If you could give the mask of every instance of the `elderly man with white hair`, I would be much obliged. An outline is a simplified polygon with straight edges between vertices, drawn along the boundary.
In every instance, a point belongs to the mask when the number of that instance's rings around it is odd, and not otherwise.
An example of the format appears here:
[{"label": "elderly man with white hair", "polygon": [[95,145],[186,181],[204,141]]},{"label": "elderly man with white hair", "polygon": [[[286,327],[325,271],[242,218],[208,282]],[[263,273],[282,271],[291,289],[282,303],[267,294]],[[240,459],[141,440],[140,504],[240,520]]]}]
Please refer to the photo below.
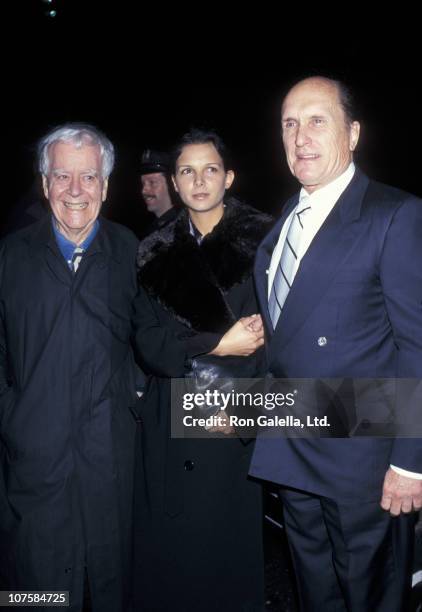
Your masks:
[{"label": "elderly man with white hair", "polygon": [[68,124],[51,131],[39,144],[39,167],[51,215],[5,239],[0,248],[0,454],[4,486],[0,501],[0,583],[2,589],[32,591],[69,591],[70,611],[82,611],[87,604],[95,611],[125,612],[129,609],[132,465],[136,423],[132,414],[137,398],[136,389],[139,376],[130,343],[132,302],[137,288],[135,266],[137,239],[128,229],[99,217],[114,162],[113,145],[98,129],[86,124]]}]

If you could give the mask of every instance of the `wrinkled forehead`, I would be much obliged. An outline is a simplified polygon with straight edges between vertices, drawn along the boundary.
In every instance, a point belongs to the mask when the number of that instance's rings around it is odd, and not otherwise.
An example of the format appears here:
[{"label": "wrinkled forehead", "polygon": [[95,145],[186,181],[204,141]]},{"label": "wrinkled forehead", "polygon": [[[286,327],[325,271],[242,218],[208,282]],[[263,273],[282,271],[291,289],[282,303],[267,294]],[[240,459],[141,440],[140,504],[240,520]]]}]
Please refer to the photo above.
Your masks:
[{"label": "wrinkled forehead", "polygon": [[50,144],[48,150],[48,154],[50,162],[65,162],[79,159],[95,165],[101,164],[102,156],[101,146],[91,141],[83,141],[79,140],[75,142],[71,140],[69,141],[59,140]]},{"label": "wrinkled forehead", "polygon": [[312,115],[322,111],[334,113],[343,113],[338,90],[334,84],[327,81],[316,79],[312,79],[302,82],[293,87],[288,93],[282,102],[281,113],[283,118],[292,113],[306,112]]}]

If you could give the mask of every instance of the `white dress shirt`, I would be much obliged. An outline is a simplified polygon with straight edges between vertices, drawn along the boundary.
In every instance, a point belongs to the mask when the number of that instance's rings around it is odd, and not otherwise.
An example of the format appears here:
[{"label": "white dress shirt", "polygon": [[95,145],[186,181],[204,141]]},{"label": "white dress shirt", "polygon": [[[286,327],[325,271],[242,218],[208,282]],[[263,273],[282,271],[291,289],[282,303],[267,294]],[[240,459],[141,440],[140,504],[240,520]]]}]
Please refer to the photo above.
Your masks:
[{"label": "white dress shirt", "polygon": [[336,203],[342,193],[346,188],[352,179],[355,172],[355,167],[352,161],[344,173],[332,182],[309,195],[304,188],[301,189],[298,203],[287,218],[281,230],[279,239],[273,252],[268,273],[268,298],[269,298],[272,285],[289,227],[294,214],[302,208],[306,206],[311,206],[311,210],[306,214],[302,236],[299,248],[297,254],[297,258],[293,274],[295,275],[302,259],[306,253],[312,241]]},{"label": "white dress shirt", "polygon": [[[290,224],[294,214],[306,205],[312,207],[305,217],[303,232],[293,273],[293,279],[296,274],[302,259],[306,253],[312,241],[331,211],[341,195],[353,178],[355,171],[355,166],[352,161],[345,172],[332,182],[310,194],[302,187],[299,197],[299,201],[297,205],[291,212],[285,221],[281,229],[279,239],[274,249],[268,273],[268,300],[270,295],[272,286]],[[390,467],[399,474],[409,477],[422,480],[422,473],[416,473],[391,465]]]}]

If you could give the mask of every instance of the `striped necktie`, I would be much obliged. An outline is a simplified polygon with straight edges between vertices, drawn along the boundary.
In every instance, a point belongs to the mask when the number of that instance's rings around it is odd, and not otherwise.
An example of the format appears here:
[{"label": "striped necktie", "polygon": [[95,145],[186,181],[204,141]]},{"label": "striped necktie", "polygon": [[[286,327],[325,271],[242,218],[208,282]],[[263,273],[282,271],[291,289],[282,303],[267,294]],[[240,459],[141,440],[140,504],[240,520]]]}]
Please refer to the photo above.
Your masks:
[{"label": "striped necktie", "polygon": [[269,311],[274,330],[275,329],[282,309],[293,282],[297,270],[296,265],[298,257],[300,242],[303,236],[304,218],[309,212],[311,208],[307,202],[308,198],[306,196],[299,204],[295,213],[292,218],[287,234],[280,259],[274,279],[269,299]]},{"label": "striped necktie", "polygon": [[77,271],[84,252],[84,251],[85,250],[80,247],[76,247],[73,253],[70,265],[71,269],[75,275]]}]

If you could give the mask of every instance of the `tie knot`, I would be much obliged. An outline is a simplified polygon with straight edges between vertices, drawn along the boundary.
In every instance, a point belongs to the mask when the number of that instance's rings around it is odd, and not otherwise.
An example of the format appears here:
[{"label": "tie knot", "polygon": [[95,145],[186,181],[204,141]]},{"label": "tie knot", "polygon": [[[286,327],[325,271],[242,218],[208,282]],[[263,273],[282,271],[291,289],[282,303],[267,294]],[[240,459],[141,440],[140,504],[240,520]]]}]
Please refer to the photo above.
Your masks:
[{"label": "tie knot", "polygon": [[76,247],[73,253],[71,261],[71,268],[75,274],[78,268],[84,252],[84,249],[80,247]]},{"label": "tie knot", "polygon": [[304,219],[311,209],[311,207],[307,201],[307,198],[306,198],[299,202],[296,213],[297,218],[302,228],[303,228],[303,219]]},{"label": "tie knot", "polygon": [[84,252],[84,249],[80,247],[76,247],[73,252],[72,259],[73,262],[77,257],[81,256]]}]

